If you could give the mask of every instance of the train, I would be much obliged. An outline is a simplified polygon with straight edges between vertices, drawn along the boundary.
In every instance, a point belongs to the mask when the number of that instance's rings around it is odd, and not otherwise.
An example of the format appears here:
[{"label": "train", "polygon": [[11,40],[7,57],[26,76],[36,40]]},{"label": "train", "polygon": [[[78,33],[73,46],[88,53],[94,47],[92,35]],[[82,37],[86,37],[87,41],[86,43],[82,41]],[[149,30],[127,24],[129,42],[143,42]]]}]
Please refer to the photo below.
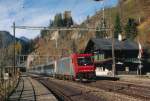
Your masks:
[{"label": "train", "polygon": [[30,69],[29,68],[29,72],[38,74],[47,75],[55,78],[62,79],[72,80],[79,81],[85,81],[94,80],[96,76],[95,71],[96,67],[95,69],[94,63],[92,58],[93,54],[78,54],[74,53],[74,54],[69,55],[71,56],[61,58],[57,60],[49,62],[48,64],[40,65],[34,67]]}]

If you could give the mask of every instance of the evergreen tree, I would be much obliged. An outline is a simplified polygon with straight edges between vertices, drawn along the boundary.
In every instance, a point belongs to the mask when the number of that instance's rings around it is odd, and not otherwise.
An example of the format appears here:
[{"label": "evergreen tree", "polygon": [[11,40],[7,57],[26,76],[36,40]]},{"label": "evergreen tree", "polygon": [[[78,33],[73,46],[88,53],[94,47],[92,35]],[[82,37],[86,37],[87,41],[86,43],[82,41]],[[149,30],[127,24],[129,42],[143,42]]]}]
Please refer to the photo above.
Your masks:
[{"label": "evergreen tree", "polygon": [[126,37],[128,39],[133,39],[137,36],[138,32],[137,28],[137,24],[135,20],[136,19],[130,18],[129,18],[127,23],[125,27]]},{"label": "evergreen tree", "polygon": [[71,27],[72,24],[73,26],[73,21],[72,17],[68,17],[70,18],[64,18],[63,21],[63,26],[66,27]]},{"label": "evergreen tree", "polygon": [[40,34],[42,38],[45,38],[43,37],[47,35],[47,30],[41,30]]},{"label": "evergreen tree", "polygon": [[122,33],[121,21],[119,20],[121,20],[119,14],[116,15],[114,30],[114,38],[118,38],[118,36],[121,32]]},{"label": "evergreen tree", "polygon": [[50,20],[49,27],[50,29],[50,27],[54,27],[54,21]]},{"label": "evergreen tree", "polygon": [[63,26],[63,22],[62,15],[63,14],[59,13],[55,15],[54,21],[53,25],[54,23],[54,27],[62,27]]},{"label": "evergreen tree", "polygon": [[71,27],[72,24],[73,26],[73,20],[71,16],[68,20],[67,25],[67,27]]}]

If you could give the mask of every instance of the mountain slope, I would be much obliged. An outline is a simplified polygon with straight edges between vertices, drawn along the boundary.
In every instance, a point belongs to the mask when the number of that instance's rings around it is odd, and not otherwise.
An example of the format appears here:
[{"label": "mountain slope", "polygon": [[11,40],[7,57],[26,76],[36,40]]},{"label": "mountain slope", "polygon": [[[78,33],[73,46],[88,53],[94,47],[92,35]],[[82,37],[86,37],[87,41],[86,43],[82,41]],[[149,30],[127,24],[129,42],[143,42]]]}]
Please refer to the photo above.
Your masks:
[{"label": "mountain slope", "polygon": [[[122,0],[118,6],[111,8],[109,8],[105,9],[105,17],[107,22],[106,22],[108,27],[113,27],[115,19],[117,13],[120,12],[121,19],[122,25],[124,27],[127,22],[128,18],[134,18],[139,24],[138,28],[139,30],[139,34],[136,39],[136,40],[139,39],[142,43],[143,45],[150,44],[150,28],[149,30],[150,24],[150,0]],[[47,36],[43,38],[40,38],[40,39],[36,46],[37,48],[34,53],[40,55],[48,55],[46,54],[52,55],[56,54],[58,55],[65,54],[62,52],[68,52],[69,55],[72,51],[74,47],[79,51],[80,49],[84,49],[89,39],[95,37],[95,32],[89,31],[91,32],[85,31],[63,31],[58,34],[57,49],[56,46],[56,40],[50,40],[54,38],[52,38],[52,33],[49,32]],[[90,27],[95,28],[102,22],[100,21],[102,18],[102,11],[97,11],[96,14],[90,17],[81,24],[80,27]],[[111,36],[112,33],[108,32],[109,35]],[[125,35],[125,32],[122,33]]]},{"label": "mountain slope", "polygon": [[18,39],[21,40],[26,43],[29,43],[31,41],[29,39],[23,36]]},{"label": "mountain slope", "polygon": [[2,47],[6,47],[12,43],[13,41],[13,37],[9,32],[5,31],[0,31],[0,45],[1,43],[0,48]]},{"label": "mountain slope", "polygon": [[[117,7],[114,7],[110,9],[105,9],[105,17],[107,21],[107,25],[109,26],[113,26],[114,25],[115,17],[117,13],[120,13],[122,25],[123,25],[124,27],[127,22],[128,18],[134,18],[137,22],[140,25],[138,26],[139,32],[139,36],[136,38],[141,40],[140,41],[144,44],[143,45],[148,41],[150,40],[149,35],[150,37],[150,32],[149,28],[150,26],[149,22],[150,16],[150,0],[121,0],[121,1]],[[86,20],[83,24],[83,26],[96,27],[97,27],[100,22],[100,20],[102,16],[102,12],[100,11],[98,12],[93,16],[89,18],[91,19]],[[124,32],[123,34],[125,34]]]}]

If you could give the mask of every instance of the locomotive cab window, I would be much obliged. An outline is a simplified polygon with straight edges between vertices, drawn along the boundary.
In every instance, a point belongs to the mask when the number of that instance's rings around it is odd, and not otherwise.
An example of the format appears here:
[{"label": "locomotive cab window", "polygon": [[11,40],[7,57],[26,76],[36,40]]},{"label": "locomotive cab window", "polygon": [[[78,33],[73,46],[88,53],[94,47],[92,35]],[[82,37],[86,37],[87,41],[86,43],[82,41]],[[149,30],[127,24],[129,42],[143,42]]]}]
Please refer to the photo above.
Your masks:
[{"label": "locomotive cab window", "polygon": [[91,57],[78,57],[77,60],[79,66],[82,66],[93,65]]}]

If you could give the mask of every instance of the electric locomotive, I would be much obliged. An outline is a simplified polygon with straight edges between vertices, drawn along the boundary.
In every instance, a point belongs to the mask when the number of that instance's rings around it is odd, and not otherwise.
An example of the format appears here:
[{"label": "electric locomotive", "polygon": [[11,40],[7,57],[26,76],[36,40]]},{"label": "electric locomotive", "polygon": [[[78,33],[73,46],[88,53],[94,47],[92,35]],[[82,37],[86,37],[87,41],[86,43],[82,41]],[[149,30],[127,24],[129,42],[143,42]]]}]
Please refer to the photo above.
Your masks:
[{"label": "electric locomotive", "polygon": [[81,81],[87,80],[91,80],[95,79],[95,68],[92,58],[92,54],[71,54],[71,56],[62,58],[56,61],[56,67],[55,76],[58,78],[62,78],[74,80],[83,80]]}]

